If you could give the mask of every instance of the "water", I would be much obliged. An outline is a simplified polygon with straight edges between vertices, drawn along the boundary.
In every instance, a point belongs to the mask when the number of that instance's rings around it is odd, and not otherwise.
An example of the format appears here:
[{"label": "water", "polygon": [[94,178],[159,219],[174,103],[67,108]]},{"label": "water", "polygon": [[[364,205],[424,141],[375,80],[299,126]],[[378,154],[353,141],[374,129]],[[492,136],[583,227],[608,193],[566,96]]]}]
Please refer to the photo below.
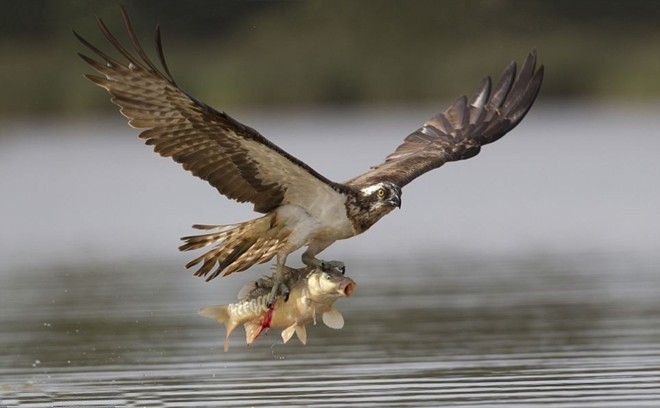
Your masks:
[{"label": "water", "polygon": [[[275,330],[246,348],[241,329],[233,334],[229,353],[222,352],[224,330],[213,321],[196,315],[199,307],[231,301],[245,281],[269,270],[267,266],[206,284],[181,267],[191,255],[176,253],[177,237],[190,233],[189,224],[232,222],[251,217],[250,209],[217,197],[214,191],[139,145],[124,126],[114,122],[8,124],[0,140],[0,215],[0,406],[425,406],[659,406],[660,394],[660,232],[656,209],[660,208],[658,116],[649,111],[586,107],[564,110],[548,107],[529,117],[516,132],[468,162],[452,164],[411,184],[404,192],[403,207],[361,237],[329,247],[327,257],[344,260],[358,286],[353,296],[336,302],[346,319],[345,328],[335,331],[321,325],[308,327],[307,347],[293,339],[284,346]],[[400,111],[261,116],[244,119],[333,179],[342,180],[376,162],[428,114]],[[354,148],[360,159],[348,160],[334,137]]]},{"label": "water", "polygon": [[450,259],[438,265],[430,255],[423,260],[400,263],[351,263],[359,285],[353,297],[336,302],[346,319],[346,326],[337,332],[319,325],[310,327],[307,347],[294,340],[283,346],[275,330],[247,348],[241,333],[233,335],[229,353],[222,352],[223,330],[212,321],[195,315],[197,308],[232,296],[224,285],[203,285],[170,265],[98,265],[87,268],[64,268],[45,274],[27,270],[2,281],[1,405],[42,406],[60,405],[201,406],[228,404],[232,406],[341,406],[345,405],[378,406],[549,404],[555,406],[656,406],[660,398],[660,281],[656,259],[643,260],[584,253],[568,259],[510,258]]}]

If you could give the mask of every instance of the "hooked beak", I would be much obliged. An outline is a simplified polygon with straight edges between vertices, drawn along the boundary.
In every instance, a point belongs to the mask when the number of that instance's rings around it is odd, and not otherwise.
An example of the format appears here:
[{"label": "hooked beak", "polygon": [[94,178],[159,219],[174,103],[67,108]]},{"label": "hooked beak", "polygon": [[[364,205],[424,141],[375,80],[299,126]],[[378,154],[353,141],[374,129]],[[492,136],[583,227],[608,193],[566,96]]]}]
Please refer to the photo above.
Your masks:
[{"label": "hooked beak", "polygon": [[396,207],[400,209],[401,207],[401,198],[398,196],[394,196],[387,201],[388,203],[389,204]]}]

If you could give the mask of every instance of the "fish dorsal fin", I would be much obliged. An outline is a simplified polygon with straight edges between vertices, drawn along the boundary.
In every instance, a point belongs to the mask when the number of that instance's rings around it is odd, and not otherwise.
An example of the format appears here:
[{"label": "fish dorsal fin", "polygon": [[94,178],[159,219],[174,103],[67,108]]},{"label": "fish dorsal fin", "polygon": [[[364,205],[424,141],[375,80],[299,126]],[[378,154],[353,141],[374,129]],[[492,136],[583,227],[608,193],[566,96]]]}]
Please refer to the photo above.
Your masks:
[{"label": "fish dorsal fin", "polygon": [[327,312],[323,313],[322,318],[325,325],[331,328],[336,329],[341,329],[344,325],[344,319],[341,313],[335,308],[331,307]]},{"label": "fish dorsal fin", "polygon": [[239,291],[237,297],[240,301],[248,297],[252,291],[254,291],[257,287],[257,281],[248,281]]},{"label": "fish dorsal fin", "polygon": [[296,330],[297,323],[296,325],[295,323],[283,330],[281,335],[284,343],[287,343],[288,341],[293,335]]},{"label": "fish dorsal fin", "polygon": [[247,282],[239,291],[237,296],[239,300],[243,300],[248,298],[257,297],[269,293],[273,285],[273,281],[272,277],[263,276],[256,280]]},{"label": "fish dorsal fin", "polygon": [[295,331],[299,339],[304,346],[306,344],[307,336],[306,329],[304,325],[297,325],[295,329]]},{"label": "fish dorsal fin", "polygon": [[259,322],[245,322],[244,326],[246,334],[246,343],[249,345],[253,343],[265,329]]}]

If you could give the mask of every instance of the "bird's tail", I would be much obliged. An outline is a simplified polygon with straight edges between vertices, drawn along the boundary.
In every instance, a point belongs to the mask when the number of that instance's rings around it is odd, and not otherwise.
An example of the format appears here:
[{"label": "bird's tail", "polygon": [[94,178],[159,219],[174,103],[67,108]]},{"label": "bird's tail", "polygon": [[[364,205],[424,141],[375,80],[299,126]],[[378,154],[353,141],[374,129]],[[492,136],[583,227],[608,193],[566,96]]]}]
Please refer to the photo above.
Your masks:
[{"label": "bird's tail", "polygon": [[212,249],[185,265],[187,269],[202,262],[202,266],[195,272],[195,276],[206,276],[208,281],[223,273],[223,277],[234,272],[239,272],[247,269],[254,264],[267,262],[274,256],[283,244],[273,229],[276,215],[272,214],[239,224],[227,225],[194,225],[193,228],[212,231],[207,234],[183,237],[185,243],[178,248],[182,251],[187,251],[201,248],[211,245],[215,245]]}]

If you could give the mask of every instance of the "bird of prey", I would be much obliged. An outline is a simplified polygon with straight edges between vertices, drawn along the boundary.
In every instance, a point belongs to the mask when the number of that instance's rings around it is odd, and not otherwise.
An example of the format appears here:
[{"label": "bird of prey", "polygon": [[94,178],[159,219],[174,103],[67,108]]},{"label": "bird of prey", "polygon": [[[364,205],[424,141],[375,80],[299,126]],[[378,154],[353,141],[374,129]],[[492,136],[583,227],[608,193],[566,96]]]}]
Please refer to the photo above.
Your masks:
[{"label": "bird of prey", "polygon": [[208,280],[248,269],[253,265],[276,258],[276,282],[271,293],[270,302],[279,294],[286,295],[287,289],[281,282],[287,256],[303,246],[307,247],[301,257],[304,265],[344,270],[343,262],[317,260],[317,255],[334,242],[361,234],[394,209],[401,206],[402,188],[417,177],[448,162],[468,159],[478,154],[482,145],[496,141],[520,123],[537,97],[543,78],[543,66],[536,68],[536,52],[532,51],[525,59],[516,78],[516,62],[510,62],[494,87],[489,77],[483,78],[473,98],[461,96],[443,112],[438,113],[409,135],[382,163],[372,167],[367,172],[342,183],[332,181],[280,148],[253,129],[196,99],[177,85],[165,61],[159,27],[155,34],[155,44],[160,66],[152,61],[139,43],[129,18],[122,7],[121,11],[132,49],[124,47],[97,16],[97,22],[103,35],[120,55],[117,59],[105,53],[74,32],[79,41],[96,55],[96,59],[78,54],[101,75],[85,75],[89,80],[108,91],[131,127],[142,130],[139,136],[161,156],[170,157],[193,175],[205,180],[223,195],[236,201],[253,203],[255,211],[264,215],[252,220],[232,225],[193,225],[195,229],[205,230],[202,235],[184,237],[183,251],[212,246],[209,250],[187,264],[187,268],[202,264],[194,274]]}]

